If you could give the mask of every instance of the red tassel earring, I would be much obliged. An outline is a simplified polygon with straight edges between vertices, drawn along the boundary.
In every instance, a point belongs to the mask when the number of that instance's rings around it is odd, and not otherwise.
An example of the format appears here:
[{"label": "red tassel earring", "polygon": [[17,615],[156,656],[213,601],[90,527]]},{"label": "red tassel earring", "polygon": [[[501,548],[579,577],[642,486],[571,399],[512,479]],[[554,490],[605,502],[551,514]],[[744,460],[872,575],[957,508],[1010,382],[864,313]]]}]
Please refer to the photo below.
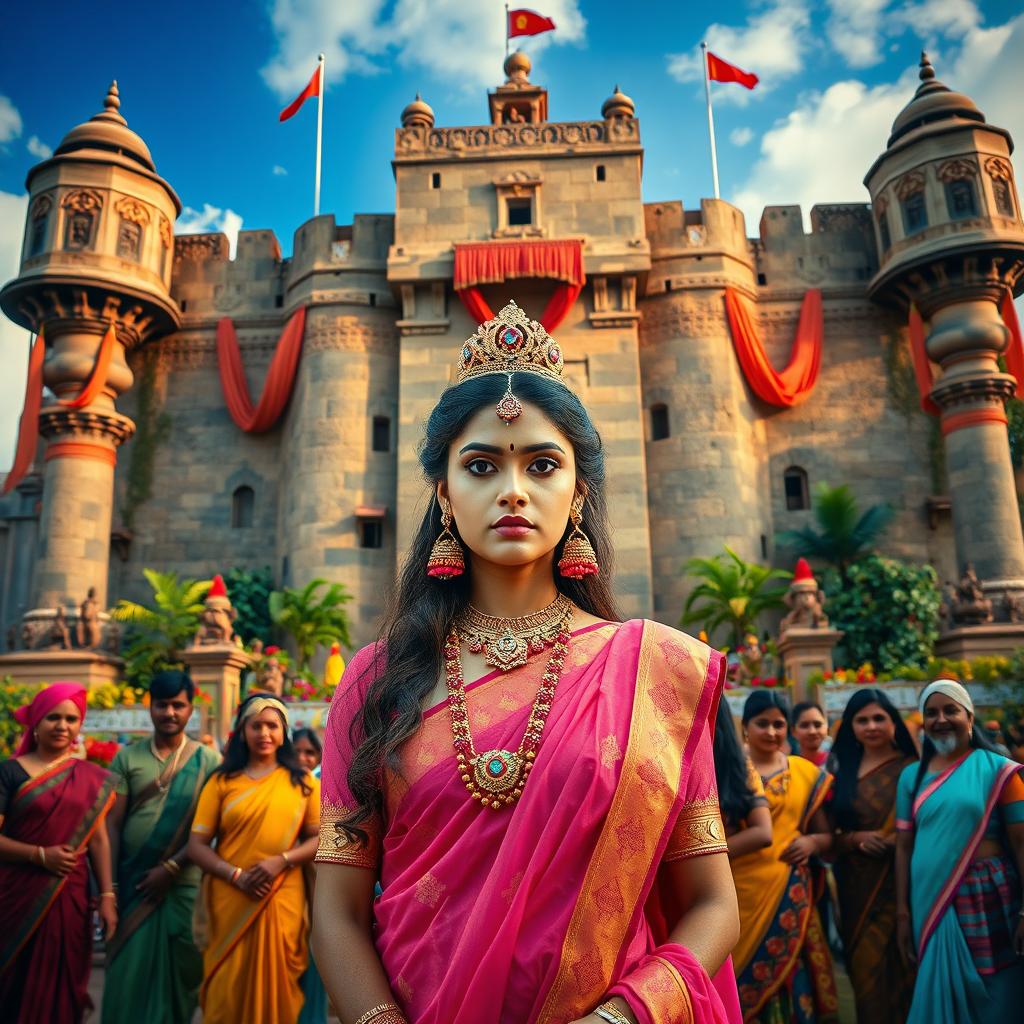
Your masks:
[{"label": "red tassel earring", "polygon": [[443,497],[440,501],[442,513],[442,530],[434,544],[427,562],[427,576],[445,580],[462,575],[465,570],[465,562],[462,548],[450,530],[452,519],[450,503]]},{"label": "red tassel earring", "polygon": [[578,579],[592,575],[598,575],[599,569],[596,553],[589,539],[581,529],[583,501],[578,499],[573,504],[569,515],[574,529],[564,543],[562,556],[558,564],[561,575],[568,578]]}]

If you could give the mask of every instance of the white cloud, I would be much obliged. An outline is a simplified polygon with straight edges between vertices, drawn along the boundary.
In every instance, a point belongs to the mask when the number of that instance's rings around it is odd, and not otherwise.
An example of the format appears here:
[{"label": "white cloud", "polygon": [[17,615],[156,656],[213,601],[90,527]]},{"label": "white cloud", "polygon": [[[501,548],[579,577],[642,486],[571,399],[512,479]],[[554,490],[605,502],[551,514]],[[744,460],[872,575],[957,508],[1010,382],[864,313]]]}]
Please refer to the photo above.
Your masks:
[{"label": "white cloud", "polygon": [[[30,333],[12,323],[0,312],[0,359],[5,370],[0,376],[0,474],[6,473],[13,462],[18,425],[24,399]],[[27,206],[27,196],[0,191],[0,284],[6,283],[18,274]]]},{"label": "white cloud", "polygon": [[8,97],[0,95],[0,144],[8,142],[20,136],[22,131],[22,120],[19,112]]},{"label": "white cloud", "polygon": [[[752,164],[746,181],[731,200],[744,211],[749,232],[754,233],[765,205],[800,203],[806,220],[814,203],[867,202],[868,196],[862,182],[869,167],[885,147],[892,122],[913,95],[918,83],[916,66],[908,67],[897,81],[870,87],[855,78],[837,82],[822,91],[802,96],[795,108],[762,136],[759,158]],[[993,28],[970,28],[959,44],[931,54],[938,76],[946,85],[973,98],[990,123],[1006,128],[1016,140],[1024,139],[1024,110],[1018,100],[1024,89],[1024,66],[1018,57],[1024,50],[1024,14]]]},{"label": "white cloud", "polygon": [[[317,53],[325,53],[327,82],[339,82],[349,74],[375,74],[384,72],[393,61],[407,68],[420,68],[470,89],[499,82],[504,51],[504,14],[498,5],[470,4],[462,0],[398,0],[392,6],[383,0],[363,0],[359,3],[339,3],[335,0],[273,0],[271,19],[279,50],[261,72],[266,82],[281,100],[289,99],[307,83],[316,65]],[[557,31],[517,41],[532,55],[550,46],[583,41],[586,23],[579,9],[579,0],[546,0],[543,13],[555,20]]]},{"label": "white cloud", "polygon": [[739,147],[745,146],[753,140],[754,136],[754,132],[748,127],[740,127],[735,129],[730,133],[729,138],[732,143]]},{"label": "white cloud", "polygon": [[867,67],[879,63],[883,56],[882,36],[885,25],[885,14],[891,0],[857,0],[856,4],[848,0],[829,0],[830,16],[827,23],[826,30],[830,42],[851,67]]},{"label": "white cloud", "polygon": [[[726,86],[716,90],[715,99],[741,105],[768,92],[780,81],[801,72],[804,65],[804,55],[810,43],[808,32],[810,16],[806,0],[775,0],[770,5],[750,17],[742,28],[713,23],[708,27],[703,37],[711,51],[726,61],[758,76],[760,81],[753,91],[737,86]],[[690,52],[668,55],[668,73],[679,82],[702,81],[703,75],[700,47],[695,43]]]},{"label": "white cloud", "polygon": [[904,27],[926,40],[934,40],[938,35],[962,37],[981,24],[982,16],[977,4],[971,0],[923,0],[919,3],[906,3],[893,14],[893,26]]},{"label": "white cloud", "polygon": [[232,210],[217,208],[206,202],[201,212],[186,206],[175,224],[175,235],[221,232],[228,237],[231,258],[234,259],[237,243],[238,233],[243,223],[243,218]]},{"label": "white cloud", "polygon": [[286,168],[280,165],[274,165],[272,169],[272,174],[275,176],[287,176],[288,172]]},{"label": "white cloud", "polygon": [[26,147],[30,154],[42,160],[47,159],[52,156],[53,152],[52,148],[44,143],[35,134],[28,139]]}]

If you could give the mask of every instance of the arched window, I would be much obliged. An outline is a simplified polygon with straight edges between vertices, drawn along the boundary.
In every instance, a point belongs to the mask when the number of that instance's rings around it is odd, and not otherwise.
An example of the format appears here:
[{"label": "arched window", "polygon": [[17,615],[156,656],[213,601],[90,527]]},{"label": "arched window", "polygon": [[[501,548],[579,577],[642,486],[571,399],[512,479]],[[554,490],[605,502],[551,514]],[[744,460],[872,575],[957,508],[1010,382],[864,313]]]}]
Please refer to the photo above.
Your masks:
[{"label": "arched window", "polygon": [[806,510],[810,508],[808,477],[806,471],[797,466],[791,466],[785,470],[783,476],[786,507],[788,511]]},{"label": "arched window", "polygon": [[965,178],[946,182],[945,191],[948,212],[951,220],[966,219],[976,217],[978,212],[976,198],[973,183]]},{"label": "arched window", "polygon": [[670,427],[668,406],[663,403],[659,403],[652,406],[650,410],[651,422],[651,440],[656,441],[668,438],[670,435]]},{"label": "arched window", "polygon": [[1004,178],[994,178],[991,183],[997,212],[1002,216],[1013,218],[1015,214],[1014,205],[1009,181]]},{"label": "arched window", "polygon": [[901,200],[901,205],[903,217],[905,234],[910,235],[926,228],[928,223],[924,190],[911,193]]},{"label": "arched window", "polygon": [[253,488],[243,485],[235,489],[232,498],[232,509],[231,522],[232,528],[251,528],[253,524],[255,495]]}]

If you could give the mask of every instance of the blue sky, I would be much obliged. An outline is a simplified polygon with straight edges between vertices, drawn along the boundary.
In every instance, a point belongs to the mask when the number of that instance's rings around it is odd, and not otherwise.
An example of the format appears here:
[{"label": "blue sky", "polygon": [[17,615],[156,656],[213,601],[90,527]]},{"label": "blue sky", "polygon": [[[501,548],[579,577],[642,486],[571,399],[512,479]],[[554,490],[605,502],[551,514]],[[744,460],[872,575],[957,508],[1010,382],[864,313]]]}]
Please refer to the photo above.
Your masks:
[{"label": "blue sky", "polygon": [[[418,90],[434,108],[439,125],[478,124],[487,120],[486,89],[502,81],[504,4],[489,0],[243,0],[146,4],[99,0],[90,3],[52,2],[19,5],[0,41],[0,278],[15,274],[24,214],[24,175],[71,127],[99,111],[110,78],[119,80],[123,114],[149,145],[159,169],[188,208],[176,229],[273,228],[288,255],[294,230],[312,213],[315,104],[282,126],[276,114],[308,80],[320,50],[328,53],[322,209],[347,223],[354,212],[386,212],[395,208],[390,160],[400,110]],[[758,3],[723,2],[710,7],[658,0],[630,4],[600,0],[530,0],[529,5],[555,19],[558,30],[524,43],[534,58],[533,80],[549,88],[552,120],[595,119],[616,82],[635,100],[645,147],[644,188],[646,200],[681,199],[690,208],[711,192],[704,101],[697,63],[698,43],[705,37],[720,56],[760,75],[761,84],[752,94],[736,85],[714,86],[722,195],[743,208],[752,235],[764,203],[802,203],[806,217],[813,202],[864,201],[861,177],[885,142],[892,119],[914,91],[919,50],[927,45],[943,81],[970,94],[991,119],[1024,140],[1024,13],[1010,0],[768,0]],[[10,458],[21,384],[14,395],[7,383],[1,397],[0,461]],[[25,334],[2,325],[0,344],[8,379],[21,379]]]}]

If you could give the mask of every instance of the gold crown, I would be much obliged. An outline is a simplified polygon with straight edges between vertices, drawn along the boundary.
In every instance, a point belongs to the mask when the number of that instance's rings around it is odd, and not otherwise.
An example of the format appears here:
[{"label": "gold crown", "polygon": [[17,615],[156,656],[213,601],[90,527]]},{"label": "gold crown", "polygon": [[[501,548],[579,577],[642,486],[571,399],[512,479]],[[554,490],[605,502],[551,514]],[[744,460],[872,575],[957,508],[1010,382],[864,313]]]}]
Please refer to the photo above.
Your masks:
[{"label": "gold crown", "polygon": [[477,376],[494,373],[508,374],[520,371],[537,372],[561,382],[564,365],[564,359],[560,345],[550,337],[541,324],[528,318],[514,301],[510,301],[494,318],[480,325],[474,335],[465,342],[459,357],[458,383]]}]

